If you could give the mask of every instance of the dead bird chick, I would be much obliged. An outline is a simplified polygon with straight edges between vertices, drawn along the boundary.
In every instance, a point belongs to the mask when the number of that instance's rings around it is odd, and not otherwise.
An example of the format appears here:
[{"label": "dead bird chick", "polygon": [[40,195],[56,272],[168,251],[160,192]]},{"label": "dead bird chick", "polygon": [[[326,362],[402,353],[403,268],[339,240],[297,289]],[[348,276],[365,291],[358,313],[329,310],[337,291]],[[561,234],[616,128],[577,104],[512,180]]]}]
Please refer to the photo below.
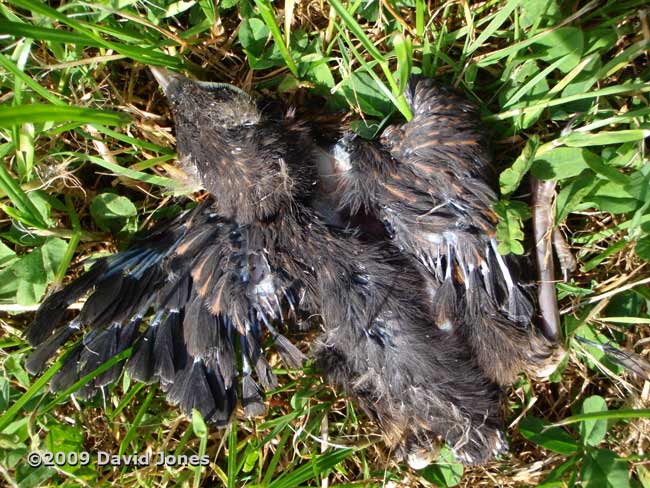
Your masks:
[{"label": "dead bird chick", "polygon": [[[153,71],[170,101],[177,126],[178,153],[182,164],[211,195],[203,204],[144,234],[126,251],[97,261],[88,273],[45,300],[25,336],[37,348],[28,361],[29,371],[38,372],[59,347],[84,330],[86,334],[70,352],[51,386],[62,391],[133,345],[133,352],[126,366],[131,376],[143,382],[160,381],[169,401],[188,414],[196,407],[211,424],[227,425],[239,397],[247,415],[263,414],[263,389],[275,388],[276,381],[264,356],[263,339],[265,329],[289,366],[298,367],[303,354],[276,330],[302,313],[321,318],[323,332],[312,351],[330,381],[343,387],[379,424],[388,443],[416,467],[440,442],[447,442],[464,462],[481,463],[502,449],[500,388],[482,373],[463,339],[431,326],[417,269],[385,243],[369,244],[358,240],[352,232],[326,225],[312,207],[316,170],[311,159],[312,141],[305,126],[291,117],[268,117],[247,94],[229,85],[201,83],[157,69]],[[117,363],[78,390],[87,398],[116,379],[123,367]],[[79,315],[69,323],[61,323],[68,304],[90,293]]]}]

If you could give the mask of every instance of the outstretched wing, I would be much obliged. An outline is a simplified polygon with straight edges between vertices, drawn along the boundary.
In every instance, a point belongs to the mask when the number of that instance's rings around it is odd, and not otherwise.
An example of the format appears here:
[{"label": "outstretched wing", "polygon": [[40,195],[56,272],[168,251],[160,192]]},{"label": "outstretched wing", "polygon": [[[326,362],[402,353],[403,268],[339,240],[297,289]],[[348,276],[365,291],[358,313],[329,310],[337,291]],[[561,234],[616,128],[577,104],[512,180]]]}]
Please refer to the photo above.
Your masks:
[{"label": "outstretched wing", "polygon": [[[51,295],[43,302],[26,334],[27,340],[36,348],[27,361],[27,369],[34,374],[40,372],[49,358],[69,340],[85,333],[68,354],[61,368],[51,382],[53,391],[63,391],[129,347],[134,348],[125,366],[132,378],[147,383],[159,380],[171,404],[177,404],[186,415],[194,408],[198,409],[207,421],[219,425],[227,424],[239,397],[247,415],[258,415],[264,412],[263,389],[273,389],[277,384],[263,351],[263,330],[268,329],[283,358],[293,368],[303,361],[303,354],[273,327],[273,322],[282,319],[282,303],[292,298],[292,281],[281,273],[271,269],[252,229],[221,218],[205,203],[148,232],[127,251],[97,260],[88,271],[63,289]],[[98,390],[116,380],[124,365],[118,363],[86,383],[77,393],[82,398],[92,397]],[[63,321],[68,306],[91,292],[77,317],[69,322]]]}]

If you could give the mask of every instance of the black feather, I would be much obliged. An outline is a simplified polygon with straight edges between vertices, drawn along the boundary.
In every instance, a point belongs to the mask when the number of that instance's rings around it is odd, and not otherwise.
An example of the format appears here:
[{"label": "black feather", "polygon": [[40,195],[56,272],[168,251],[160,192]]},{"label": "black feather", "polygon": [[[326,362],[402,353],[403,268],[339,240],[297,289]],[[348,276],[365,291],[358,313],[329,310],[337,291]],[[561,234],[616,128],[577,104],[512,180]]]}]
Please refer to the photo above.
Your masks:
[{"label": "black feather", "polygon": [[74,329],[70,327],[66,327],[61,329],[37,347],[26,360],[25,366],[28,372],[32,374],[39,374],[42,370],[46,361],[52,357],[56,352],[70,337],[73,333]]},{"label": "black feather", "polygon": [[62,366],[52,379],[50,383],[50,388],[52,392],[60,392],[68,389],[79,379],[78,364],[83,345],[80,341],[68,353],[62,364]]},{"label": "black feather", "polygon": [[219,415],[219,409],[217,403],[217,398],[214,393],[208,380],[207,370],[203,360],[194,357],[184,370],[178,372],[171,387],[167,393],[167,398],[170,403],[179,405],[184,414],[190,415],[193,408],[198,410],[206,421],[210,422],[214,417]]},{"label": "black feather", "polygon": [[122,327],[120,331],[117,350],[118,354],[130,347],[137,336],[143,317],[139,315],[136,315],[128,321],[127,325]]},{"label": "black feather", "polygon": [[39,345],[47,339],[58,325],[65,313],[68,306],[83,296],[87,291],[95,286],[102,275],[108,267],[106,259],[101,259],[94,263],[90,270],[85,273],[64,288],[48,296],[39,308],[32,323],[25,332],[25,336],[29,343],[34,346]]},{"label": "black feather", "polygon": [[283,360],[290,368],[295,369],[301,368],[306,360],[306,356],[293,344],[285,337],[278,333],[274,338],[274,345],[278,350]]},{"label": "black feather", "polygon": [[210,420],[216,413],[216,406],[215,399],[209,386],[206,376],[206,369],[202,360],[195,360],[191,366],[189,373],[186,377],[184,392],[180,401],[181,410],[190,417],[192,409],[196,409],[200,412],[204,419]]},{"label": "black feather", "polygon": [[216,361],[218,370],[224,382],[225,388],[231,388],[235,380],[237,372],[236,370],[237,366],[235,360],[235,356],[233,344],[233,336],[234,332],[230,326],[228,320],[223,317],[219,317],[218,324],[218,337]]},{"label": "black feather", "polygon": [[527,325],[530,324],[534,313],[534,308],[530,298],[520,287],[520,286],[516,284],[509,290],[507,314],[508,318],[514,322]]},{"label": "black feather", "polygon": [[[120,327],[117,336],[117,343],[115,351],[115,355],[118,355],[131,346],[137,335],[139,327],[142,317],[136,316],[128,322],[126,326]],[[124,365],[124,361],[120,361],[94,379],[97,386],[105,386],[111,384],[117,380],[123,369]]]},{"label": "black feather", "polygon": [[[84,338],[83,345],[79,360],[79,376],[83,377],[92,373],[115,355],[120,332],[120,328],[117,323],[112,326],[102,331],[93,331]],[[95,395],[97,391],[96,388],[106,385],[99,381],[101,374],[92,379],[77,391],[77,396],[83,399],[88,399]]]},{"label": "black feather", "polygon": [[244,375],[242,382],[242,405],[247,416],[261,416],[265,414],[266,410],[263,400],[263,393],[259,386],[255,382],[250,375]]},{"label": "black feather", "polygon": [[79,319],[82,324],[89,325],[93,328],[98,329],[108,325],[111,321],[115,312],[124,297],[121,292],[125,277],[120,272],[116,272],[97,285],[94,292],[84,304],[79,315]]},{"label": "black feather", "polygon": [[277,377],[273,372],[268,362],[263,354],[257,356],[257,361],[253,364],[255,364],[255,371],[259,380],[263,387],[267,391],[276,389],[278,386]]},{"label": "black feather", "polygon": [[214,337],[216,334],[216,318],[209,314],[204,304],[203,299],[196,294],[186,310],[183,325],[184,340],[189,354],[194,357],[199,356],[207,356],[210,348],[215,342]]},{"label": "black feather", "polygon": [[236,406],[237,400],[237,394],[236,387],[226,387],[220,373],[215,368],[208,365],[206,370],[207,378],[216,406],[215,415],[209,419],[210,423],[217,426],[222,427],[227,425]]},{"label": "black feather", "polygon": [[135,343],[132,354],[127,363],[126,368],[131,377],[143,383],[151,383],[154,379],[154,371],[155,361],[153,354],[158,324],[151,324]]},{"label": "black feather", "polygon": [[181,314],[176,311],[169,312],[167,317],[161,324],[155,338],[153,354],[155,363],[154,370],[156,376],[164,383],[169,383],[173,381],[175,374],[174,349],[174,334],[178,334],[178,330],[181,324]]},{"label": "black feather", "polygon": [[188,273],[183,273],[182,277],[170,282],[160,290],[159,295],[158,302],[160,306],[173,310],[182,310],[186,305],[190,297],[192,281]]},{"label": "black feather", "polygon": [[150,268],[137,278],[131,275],[125,275],[121,293],[121,300],[111,316],[111,321],[117,322],[121,322],[128,319],[138,312],[142,311],[149,303],[155,291],[158,287],[157,282],[160,275],[158,268]]}]

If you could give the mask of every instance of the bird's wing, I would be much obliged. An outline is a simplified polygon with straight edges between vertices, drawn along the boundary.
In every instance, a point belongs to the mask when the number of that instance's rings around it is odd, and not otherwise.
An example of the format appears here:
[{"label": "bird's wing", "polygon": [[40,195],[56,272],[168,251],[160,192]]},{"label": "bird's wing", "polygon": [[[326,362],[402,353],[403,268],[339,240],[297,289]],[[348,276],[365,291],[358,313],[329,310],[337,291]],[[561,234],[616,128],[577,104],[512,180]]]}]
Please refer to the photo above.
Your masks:
[{"label": "bird's wing", "polygon": [[[425,164],[429,161],[439,162],[448,161],[455,169],[472,172],[483,171],[488,167],[489,159],[486,136],[479,123],[479,115],[475,106],[449,88],[439,86],[431,79],[422,79],[412,76],[405,94],[413,115],[411,120],[402,125],[388,127],[382,135],[382,140],[391,145],[393,154],[401,160],[407,156],[416,158]],[[433,170],[441,168],[438,163]]]},{"label": "bird's wing", "polygon": [[[188,415],[194,407],[209,421],[221,426],[227,423],[240,395],[237,378],[241,376],[241,402],[247,414],[256,415],[263,412],[262,389],[253,378],[253,372],[264,389],[275,388],[276,380],[262,350],[263,329],[268,329],[285,361],[293,368],[303,361],[303,354],[275,330],[271,324],[282,317],[281,303],[291,299],[290,284],[270,268],[253,230],[248,226],[240,226],[217,216],[206,203],[155,228],[137,241],[127,251],[97,260],[88,271],[64,288],[46,298],[26,333],[26,338],[36,348],[27,361],[27,369],[34,373],[40,372],[49,358],[69,340],[85,331],[82,338],[69,350],[61,368],[51,382],[53,391],[63,391],[129,347],[133,348],[125,367],[132,377],[146,383],[160,381],[169,401],[179,406]],[[83,398],[92,397],[98,390],[116,380],[124,367],[120,362],[91,379],[75,393]],[[90,293],[78,316],[68,323],[63,320],[68,306]]]},{"label": "bird's wing", "polygon": [[395,241],[423,264],[429,271],[434,314],[438,324],[456,324],[473,348],[478,361],[493,379],[506,384],[512,381],[521,370],[528,369],[543,375],[558,358],[553,347],[532,324],[534,312],[533,300],[516,272],[516,259],[502,257],[497,250],[496,233],[497,220],[493,208],[497,200],[493,189],[485,133],[481,129],[476,108],[452,91],[436,86],[433,81],[413,79],[406,94],[415,117],[405,124],[388,128],[382,138],[396,163],[385,179],[383,187],[384,200],[380,216],[393,233]]},{"label": "bird's wing", "polygon": [[438,328],[458,330],[473,347],[476,358],[490,377],[503,384],[509,384],[523,369],[547,371],[546,360],[555,361],[554,348],[531,324],[534,307],[526,286],[521,283],[512,259],[503,257],[497,252],[496,231],[497,219],[492,207],[497,199],[491,184],[488,152],[476,109],[464,99],[451,91],[437,86],[430,80],[412,79],[406,93],[413,114],[412,121],[386,128],[379,141],[363,141],[358,138],[343,138],[331,152],[341,167],[348,165],[338,178],[337,197],[342,207],[350,209],[351,213],[371,210],[382,223],[388,236],[400,251],[414,259],[426,270],[423,286],[429,290],[433,319]]}]

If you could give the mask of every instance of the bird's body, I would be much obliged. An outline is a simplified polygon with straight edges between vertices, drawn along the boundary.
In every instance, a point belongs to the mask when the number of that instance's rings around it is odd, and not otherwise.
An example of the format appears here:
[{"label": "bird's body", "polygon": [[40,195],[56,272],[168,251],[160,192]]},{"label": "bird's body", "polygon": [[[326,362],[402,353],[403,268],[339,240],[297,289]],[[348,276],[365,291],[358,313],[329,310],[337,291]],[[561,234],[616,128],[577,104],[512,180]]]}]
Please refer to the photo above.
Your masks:
[{"label": "bird's body", "polygon": [[[51,386],[62,390],[133,344],[133,352],[125,367],[133,377],[143,382],[160,381],[170,401],[187,414],[196,407],[211,424],[226,425],[239,399],[247,415],[263,414],[262,392],[277,385],[264,353],[265,329],[289,366],[299,366],[304,356],[277,329],[302,316],[317,317],[322,333],[311,348],[313,356],[331,382],[344,388],[382,428],[386,441],[415,466],[441,442],[446,442],[463,462],[482,463],[504,448],[501,432],[501,378],[486,367],[482,355],[493,340],[492,323],[511,319],[499,311],[470,333],[444,325],[441,315],[465,323],[486,310],[480,300],[503,292],[502,279],[480,276],[485,261],[493,268],[493,253],[473,255],[494,237],[489,232],[495,222],[488,209],[493,194],[476,179],[475,206],[462,200],[444,205],[463,210],[456,227],[432,211],[428,201],[410,200],[436,181],[397,159],[401,152],[371,143],[353,147],[346,182],[358,182],[358,187],[343,187],[342,205],[378,211],[386,221],[391,212],[402,215],[389,223],[395,230],[393,240],[359,239],[357,233],[332,224],[315,202],[318,185],[313,140],[306,126],[290,115],[278,118],[266,115],[245,93],[224,86],[199,83],[157,71],[176,118],[179,159],[184,167],[212,196],[199,206],[150,231],[127,251],[97,261],[86,275],[46,299],[26,336],[37,349],[27,364],[31,371],[39,371],[56,350],[83,327],[90,330],[69,356]],[[85,397],[116,379],[121,369],[119,363],[80,390]],[[68,304],[91,292],[78,317],[66,325],[59,325]],[[452,294],[460,293],[460,263],[464,263],[466,300],[440,298],[453,272]],[[459,196],[453,192],[463,179],[454,177],[438,198],[433,187],[425,191],[440,203]],[[448,310],[464,302],[463,315],[457,319]],[[371,157],[357,156],[356,151],[379,151]],[[418,242],[424,224],[426,247]],[[449,258],[453,246],[458,265]],[[456,243],[448,236],[458,231]]]},{"label": "bird's body", "polygon": [[492,209],[497,199],[491,185],[490,158],[484,133],[480,128],[477,109],[450,90],[437,87],[432,81],[412,79],[406,95],[414,116],[408,123],[389,126],[377,141],[367,141],[346,133],[330,151],[335,169],[329,178],[330,200],[335,199],[339,210],[351,215],[372,215],[383,223],[386,235],[401,252],[420,264],[428,291],[432,319],[437,327],[463,337],[471,347],[475,358],[489,378],[502,385],[509,385],[523,369],[544,375],[554,366],[556,345],[544,337],[533,324],[534,306],[525,286],[519,282],[513,260],[504,258],[497,252],[496,217]]}]

